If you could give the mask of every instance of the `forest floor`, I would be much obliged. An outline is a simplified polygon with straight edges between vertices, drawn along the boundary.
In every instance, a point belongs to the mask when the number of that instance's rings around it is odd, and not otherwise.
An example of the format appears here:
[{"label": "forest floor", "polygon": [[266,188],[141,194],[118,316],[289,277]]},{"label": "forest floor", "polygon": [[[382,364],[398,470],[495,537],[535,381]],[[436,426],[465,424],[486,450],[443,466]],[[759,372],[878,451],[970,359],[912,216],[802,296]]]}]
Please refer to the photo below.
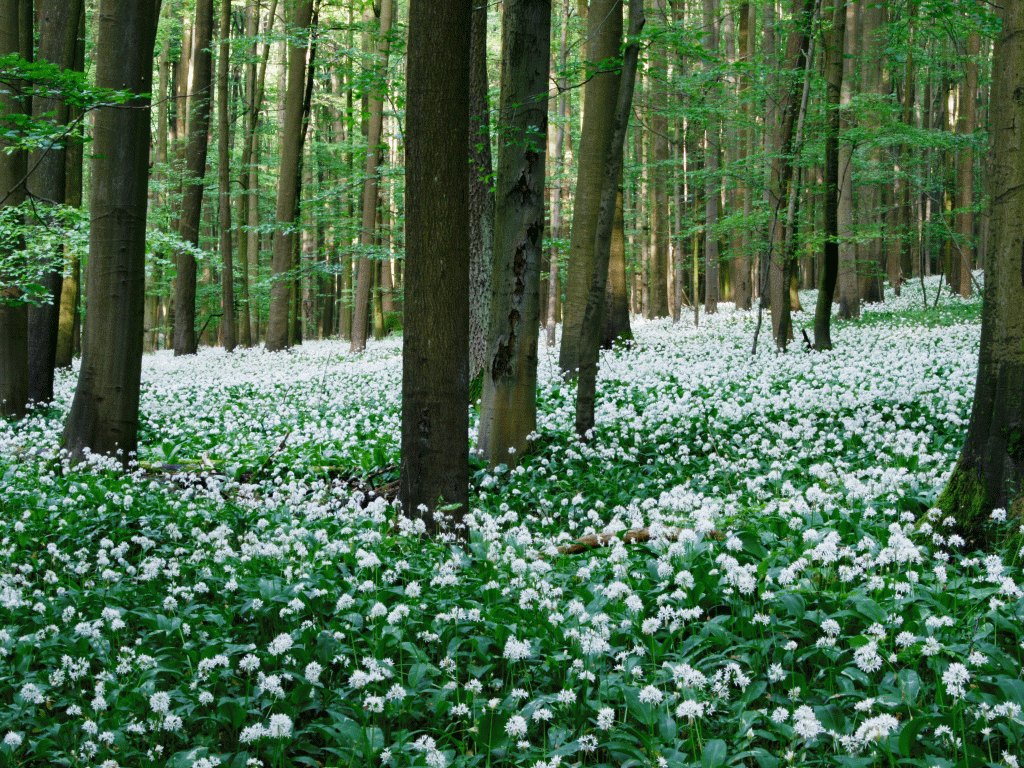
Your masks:
[{"label": "forest floor", "polygon": [[[1024,753],[1021,532],[995,517],[990,551],[970,552],[931,505],[951,468],[966,427],[976,368],[981,303],[944,296],[933,310],[937,282],[928,281],[928,309],[916,283],[854,322],[836,322],[833,352],[774,354],[765,334],[756,358],[749,353],[755,317],[727,310],[693,325],[638,321],[635,347],[607,354],[602,361],[595,440],[584,446],[572,435],[573,391],[556,376],[556,350],[542,347],[538,435],[533,452],[512,472],[473,468],[468,545],[423,540],[389,501],[362,491],[394,481],[399,439],[400,339],[374,343],[358,358],[337,342],[309,343],[287,354],[205,350],[196,357],[146,356],[140,462],[128,475],[101,462],[69,470],[55,448],[75,378],[62,375],[57,402],[16,426],[0,423],[0,761],[0,766],[530,766],[1015,766]],[[558,549],[587,534],[644,529],[652,540],[562,555]]]}]

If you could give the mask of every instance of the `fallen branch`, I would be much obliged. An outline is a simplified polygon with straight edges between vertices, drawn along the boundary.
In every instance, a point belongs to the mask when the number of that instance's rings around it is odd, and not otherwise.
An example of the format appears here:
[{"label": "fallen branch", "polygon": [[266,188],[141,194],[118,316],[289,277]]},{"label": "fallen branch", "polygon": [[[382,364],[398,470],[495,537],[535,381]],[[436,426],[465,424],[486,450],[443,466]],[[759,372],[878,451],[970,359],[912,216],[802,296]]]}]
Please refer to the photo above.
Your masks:
[{"label": "fallen branch", "polygon": [[[638,543],[645,543],[655,539],[677,540],[685,529],[666,527],[653,530],[646,528],[629,530],[621,535],[614,533],[606,533],[594,534],[582,537],[570,544],[564,545],[558,548],[558,554],[567,555],[580,554],[595,549],[606,547],[618,540],[625,544]],[[706,535],[710,538],[717,541],[723,538],[720,532],[713,530]]]}]

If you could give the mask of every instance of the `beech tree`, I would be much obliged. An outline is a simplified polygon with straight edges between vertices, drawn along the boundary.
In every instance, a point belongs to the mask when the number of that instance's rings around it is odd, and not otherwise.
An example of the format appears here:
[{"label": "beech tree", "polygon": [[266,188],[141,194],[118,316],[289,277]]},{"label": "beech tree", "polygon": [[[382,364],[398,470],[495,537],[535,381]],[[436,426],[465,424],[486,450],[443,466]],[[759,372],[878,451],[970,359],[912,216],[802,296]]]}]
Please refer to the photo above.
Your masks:
[{"label": "beech tree", "polygon": [[[213,0],[197,0],[190,66],[192,81],[188,102],[191,108],[188,118],[188,137],[186,151],[186,176],[179,223],[179,235],[183,241],[198,247],[209,137],[212,71]],[[181,251],[175,256],[176,272],[174,299],[174,355],[190,355],[196,353],[196,259],[189,251]]]},{"label": "beech tree", "polygon": [[292,36],[288,48],[287,85],[285,94],[284,113],[280,133],[280,158],[275,220],[276,224],[273,236],[272,277],[270,312],[268,318],[265,347],[269,351],[280,351],[289,347],[289,322],[291,298],[291,274],[294,258],[295,234],[293,225],[297,216],[301,178],[300,171],[301,157],[305,134],[303,126],[304,98],[306,87],[306,66],[309,47],[309,34],[313,13],[313,0],[296,0],[291,32]]},{"label": "beech tree", "polygon": [[[150,128],[149,98],[141,95],[124,107],[106,106],[95,111],[91,167],[90,202],[92,217],[86,287],[87,310],[84,326],[81,369],[63,436],[64,444],[73,459],[81,458],[87,451],[118,456],[124,463],[136,448],[143,339],[146,216]],[[123,89],[140,95],[151,92],[153,55],[160,0],[100,0],[95,84],[100,88]]]},{"label": "beech tree", "polygon": [[410,0],[407,66],[406,177],[406,290],[403,353],[400,497],[406,514],[424,519],[428,531],[438,529],[436,512],[442,510],[459,519],[468,507],[468,317],[469,223],[467,174],[469,170],[469,60],[471,0]]},{"label": "beech tree", "polygon": [[[51,297],[50,301],[34,305],[28,311],[29,362],[29,400],[42,403],[52,400],[63,273],[59,268],[48,271],[43,277],[42,284]],[[64,69],[71,69],[74,60],[83,0],[37,0],[38,44],[35,60],[54,64]],[[28,162],[31,169],[26,181],[28,197],[41,207],[64,204],[66,189],[66,140],[57,139],[46,142],[31,154]],[[58,128],[67,124],[70,110],[60,97],[48,98],[38,95],[32,99],[32,114],[35,119],[51,121]],[[55,253],[53,261],[59,265],[62,261]]]},{"label": "beech tree", "polygon": [[580,340],[593,274],[595,236],[609,145],[614,127],[615,106],[619,90],[619,69],[617,65],[622,36],[622,0],[591,0],[587,14],[587,42],[586,53],[588,76],[584,92],[583,124],[579,152],[564,311],[564,325],[558,365],[566,376],[575,376],[580,366]]},{"label": "beech tree", "polygon": [[1024,154],[1020,151],[1024,134],[1024,3],[1004,3],[998,11],[1004,25],[995,43],[990,117],[992,142],[988,166],[991,199],[990,240],[986,272],[978,372],[972,411],[966,441],[956,466],[938,505],[955,519],[968,536],[977,537],[993,508],[1004,508],[1019,520],[1024,514],[1024,310],[1024,228]]},{"label": "beech tree", "polygon": [[[28,351],[27,306],[22,300],[22,290],[16,282],[14,276],[0,273],[0,416],[20,417],[24,415],[28,397]],[[6,132],[0,132],[0,194],[3,198],[0,209],[19,206],[25,200],[26,153],[9,147],[13,142],[6,137]],[[0,55],[31,53],[21,48],[22,41],[21,26],[27,23],[31,29],[31,18],[21,19],[21,0],[0,0]],[[13,116],[26,113],[26,100],[10,88],[0,88],[0,114]],[[21,243],[0,241],[0,257],[8,257]]]},{"label": "beech tree", "polygon": [[537,358],[540,319],[539,290],[544,224],[544,206],[551,13],[551,0],[506,0],[503,22],[496,207],[488,354],[485,359],[482,403],[478,447],[491,464],[515,463],[528,446],[527,438],[536,428]]}]

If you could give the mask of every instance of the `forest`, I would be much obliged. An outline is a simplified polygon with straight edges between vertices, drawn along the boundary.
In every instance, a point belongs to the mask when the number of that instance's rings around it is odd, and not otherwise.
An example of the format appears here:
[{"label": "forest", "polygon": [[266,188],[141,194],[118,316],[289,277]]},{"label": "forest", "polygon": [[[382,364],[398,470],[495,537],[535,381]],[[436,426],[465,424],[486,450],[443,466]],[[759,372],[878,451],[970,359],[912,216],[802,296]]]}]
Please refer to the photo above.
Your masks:
[{"label": "forest", "polygon": [[0,0],[0,766],[227,768],[260,767],[782,768],[788,766],[1019,768],[1024,742],[1024,2],[954,0]]}]

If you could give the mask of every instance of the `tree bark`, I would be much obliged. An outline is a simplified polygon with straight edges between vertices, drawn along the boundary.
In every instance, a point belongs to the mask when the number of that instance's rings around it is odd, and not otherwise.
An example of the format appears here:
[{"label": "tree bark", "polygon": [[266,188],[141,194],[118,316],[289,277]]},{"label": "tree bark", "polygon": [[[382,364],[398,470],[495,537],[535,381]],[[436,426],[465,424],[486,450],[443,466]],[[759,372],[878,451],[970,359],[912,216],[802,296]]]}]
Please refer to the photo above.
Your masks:
[{"label": "tree bark", "polygon": [[[789,287],[791,254],[789,250],[795,218],[797,198],[794,171],[802,137],[796,125],[805,108],[808,70],[810,65],[808,46],[816,0],[794,0],[793,7],[795,24],[788,37],[786,56],[786,68],[790,71],[792,82],[783,87],[772,133],[771,147],[774,154],[767,191],[770,225],[768,241],[771,254],[768,265],[768,299],[770,303],[773,335],[777,349],[784,351],[792,334]],[[796,75],[804,72],[803,83]]]},{"label": "tree bark", "polygon": [[[965,144],[958,157],[957,202],[957,252],[956,289],[964,299],[972,295],[972,272],[975,251],[974,222],[974,153],[970,144]],[[971,137],[977,129],[977,103],[979,72],[980,34],[976,30],[969,35],[965,76],[961,99],[959,133],[966,137]]]},{"label": "tree bark", "polygon": [[1022,77],[1024,70],[1024,3],[1004,3],[999,10],[1003,25],[995,44],[990,118],[992,143],[988,167],[991,197],[991,231],[986,273],[978,373],[972,413],[965,445],[938,506],[955,518],[967,537],[979,543],[992,509],[1004,508],[1018,524],[1024,516],[1024,313],[1020,312],[1024,302],[1024,243],[1020,223],[1024,216],[1024,154],[1019,150],[1024,139],[1024,105]]},{"label": "tree bark", "polygon": [[[618,68],[608,65],[618,58],[622,35],[622,0],[591,0],[588,15],[586,60],[588,74],[592,74],[584,89],[583,126],[580,142],[565,300],[563,311],[563,331],[558,364],[564,375],[575,376],[580,364],[580,342],[589,294],[594,278],[594,245],[607,157],[614,127],[613,123],[620,76]],[[607,276],[603,275],[601,279],[602,288]]]},{"label": "tree bark", "polygon": [[[136,450],[143,336],[145,241],[150,125],[149,98],[138,97],[124,107],[103,107],[94,113],[90,198],[92,221],[86,285],[88,309],[85,320],[80,374],[63,435],[64,444],[73,459],[81,459],[87,452],[114,455],[125,464]],[[135,93],[150,93],[152,81],[154,45],[160,0],[100,0],[95,84],[101,88],[127,89]]]},{"label": "tree bark", "polygon": [[858,6],[852,2],[847,2],[843,23],[845,23],[844,45],[845,53],[842,65],[842,81],[840,93],[839,115],[840,143],[838,153],[838,185],[837,229],[839,256],[838,272],[839,316],[845,319],[860,317],[861,288],[860,271],[871,272],[867,269],[860,269],[857,260],[858,247],[854,241],[853,156],[853,146],[849,139],[843,139],[841,134],[851,126],[850,110],[852,102],[853,80],[855,72],[854,64],[859,43],[857,38]]},{"label": "tree bark", "polygon": [[580,360],[575,419],[575,429],[580,439],[590,439],[595,422],[596,387],[608,265],[618,192],[618,180],[622,173],[625,138],[632,106],[640,44],[639,37],[645,23],[643,0],[629,0],[629,15],[628,40],[624,53],[615,105],[612,115],[612,131],[605,158],[598,217],[595,228],[593,274],[581,330],[580,347]]},{"label": "tree bark", "polygon": [[293,226],[297,216],[301,157],[304,140],[303,113],[313,0],[298,0],[295,5],[291,31],[293,39],[288,48],[287,82],[284,115],[280,137],[280,164],[275,216],[276,225],[273,236],[271,297],[265,344],[267,351],[280,351],[289,347],[289,308],[293,282],[290,278],[294,260],[296,239]]},{"label": "tree bark", "polygon": [[443,528],[437,512],[460,520],[468,505],[468,330],[469,222],[468,201],[469,91],[471,0],[411,0],[407,62],[405,316],[403,342],[402,424],[400,495],[405,514],[422,519],[428,532]]},{"label": "tree bark", "polygon": [[[62,268],[46,272],[41,282],[51,298],[49,303],[30,306],[28,312],[29,400],[41,403],[52,401],[63,274]],[[74,61],[83,0],[37,0],[38,44],[36,60],[54,64],[64,69],[70,69]],[[66,189],[66,141],[59,141],[30,153],[29,168],[33,169],[27,180],[27,195],[39,205],[64,205]],[[57,128],[66,125],[69,117],[68,107],[62,99],[37,96],[32,99],[32,113],[35,120],[51,120]],[[59,261],[54,253],[54,262]]]},{"label": "tree bark", "polygon": [[217,76],[218,88],[218,152],[220,249],[222,262],[222,336],[224,349],[231,352],[236,345],[234,299],[234,277],[231,223],[230,150],[230,126],[228,109],[229,93],[229,70],[231,19],[231,0],[221,0],[219,34],[219,52]]},{"label": "tree bark", "polygon": [[633,337],[630,324],[626,267],[625,235],[622,182],[621,171],[616,183],[618,190],[615,205],[615,212],[611,237],[606,292],[606,301],[601,346],[610,349],[616,341],[630,341]]},{"label": "tree bark", "polygon": [[474,380],[484,372],[488,351],[490,313],[495,229],[495,196],[492,187],[493,166],[491,148],[487,64],[487,25],[488,3],[474,0],[471,34],[470,61],[470,167],[469,178],[470,232],[470,343],[470,379]]},{"label": "tree bark", "polygon": [[571,120],[567,78],[565,73],[568,60],[568,32],[571,0],[563,0],[562,24],[559,31],[557,122],[552,160],[555,168],[551,185],[550,222],[549,276],[547,284],[548,292],[546,304],[546,341],[549,348],[556,344],[556,327],[559,319],[560,277],[560,247],[565,217],[563,209],[569,202],[569,191],[566,187],[564,176],[568,164],[564,156],[566,145],[571,156],[571,138],[569,134],[569,125]]},{"label": "tree bark", "polygon": [[816,350],[832,349],[831,328],[831,313],[839,272],[839,250],[838,213],[840,189],[840,161],[841,95],[844,80],[845,40],[847,9],[846,0],[831,0],[831,7],[825,14],[831,16],[830,27],[824,32],[824,64],[826,84],[826,108],[824,190],[824,256],[814,321],[814,342]]},{"label": "tree bark", "polygon": [[[369,251],[373,248],[377,218],[377,201],[379,184],[378,168],[383,122],[383,104],[385,93],[375,92],[369,97],[369,123],[367,137],[367,151],[364,171],[362,201],[362,220],[360,232],[360,254],[356,277],[355,307],[350,348],[352,352],[362,352],[366,347],[368,313],[373,270]],[[377,50],[380,63],[382,79],[386,82],[390,46],[389,37],[392,25],[394,0],[382,0],[379,24],[379,36],[377,40]]]},{"label": "tree bark", "polygon": [[544,224],[544,191],[547,131],[547,94],[550,65],[551,0],[506,0],[503,16],[501,87],[495,220],[494,260],[488,352],[484,375],[478,447],[491,466],[503,463],[516,464],[528,447],[528,437],[536,428],[537,355],[539,324],[539,286]]},{"label": "tree bark", "polygon": [[[191,59],[191,89],[189,93],[188,141],[186,152],[186,173],[179,225],[179,234],[182,240],[198,247],[200,239],[200,228],[209,137],[212,67],[213,0],[197,0]],[[174,356],[195,354],[197,350],[196,329],[196,259],[190,252],[179,252],[176,256],[174,343]]]},{"label": "tree bark", "polygon": [[[721,191],[721,180],[719,176],[719,158],[720,148],[718,119],[712,112],[707,116],[704,128],[705,168],[705,220],[704,224],[705,262],[705,312],[709,314],[717,312],[719,297],[719,242],[717,229]],[[716,0],[703,0],[703,23],[704,31],[703,44],[706,54],[717,57],[718,47],[718,10]],[[708,91],[713,100],[718,93],[718,85],[709,78]],[[705,64],[706,71],[712,72],[716,62],[708,58]]]},{"label": "tree bark", "polygon": [[[14,282],[14,277],[0,274],[0,416],[19,418],[25,415],[28,396],[28,350],[27,307],[21,300],[22,291]],[[3,207],[15,207],[21,205],[25,198],[24,178],[28,166],[25,152],[7,150],[11,143],[0,132],[0,193],[4,198]],[[31,55],[31,51],[23,48],[23,27],[32,28],[32,17],[22,18],[20,0],[0,0],[0,55],[16,54]],[[0,89],[0,112],[6,115],[27,114],[30,106],[9,87]]]},{"label": "tree bark", "polygon": [[[744,1],[739,7],[740,62],[744,66],[739,76],[738,93],[742,123],[738,135],[738,167],[743,168],[750,152],[754,129],[752,125],[752,102],[749,94],[752,80],[748,68],[753,59],[756,18],[752,12],[750,3]],[[735,308],[739,310],[750,310],[752,303],[751,266],[749,237],[745,231],[739,239],[739,251],[733,256],[733,293]],[[752,190],[745,174],[737,183],[737,209],[742,210],[747,221],[752,213]]]}]

